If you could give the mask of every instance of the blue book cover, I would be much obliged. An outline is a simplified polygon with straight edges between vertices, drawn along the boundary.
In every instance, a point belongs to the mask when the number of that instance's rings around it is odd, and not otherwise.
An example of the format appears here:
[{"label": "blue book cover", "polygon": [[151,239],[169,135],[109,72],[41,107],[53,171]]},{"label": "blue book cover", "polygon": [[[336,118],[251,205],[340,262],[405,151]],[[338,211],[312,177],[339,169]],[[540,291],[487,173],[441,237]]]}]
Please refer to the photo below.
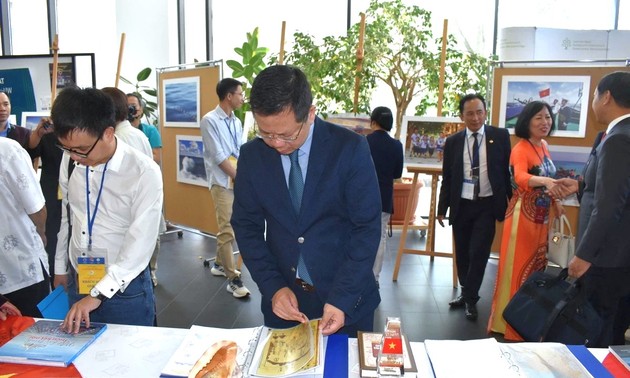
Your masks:
[{"label": "blue book cover", "polygon": [[68,296],[64,289],[63,285],[59,285],[58,287],[39,303],[37,306],[44,318],[49,319],[63,320],[69,310],[69,303]]},{"label": "blue book cover", "polygon": [[602,378],[614,378],[603,365],[584,345],[567,345],[567,347],[576,357],[588,371],[593,377]]},{"label": "blue book cover", "polygon": [[84,350],[105,331],[107,325],[103,323],[90,323],[90,328],[81,327],[78,334],[68,334],[60,328],[62,321],[56,320],[40,320],[16,336],[0,348],[0,362],[66,367]]}]

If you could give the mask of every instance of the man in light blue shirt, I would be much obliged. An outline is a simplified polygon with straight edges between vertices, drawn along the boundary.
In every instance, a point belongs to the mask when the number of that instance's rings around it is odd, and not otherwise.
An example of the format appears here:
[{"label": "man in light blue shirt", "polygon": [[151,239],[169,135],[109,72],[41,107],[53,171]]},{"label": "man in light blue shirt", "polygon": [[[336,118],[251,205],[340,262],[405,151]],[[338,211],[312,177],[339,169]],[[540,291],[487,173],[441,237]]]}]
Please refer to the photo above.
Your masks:
[{"label": "man in light blue shirt", "polygon": [[217,241],[217,254],[215,262],[211,269],[212,274],[218,276],[224,276],[228,278],[227,291],[237,298],[245,297],[250,294],[249,290],[244,286],[240,278],[240,272],[235,269],[232,246],[234,241],[234,234],[230,221],[234,196],[233,191],[233,181],[236,175],[236,163],[241,145],[242,129],[241,121],[234,115],[233,110],[240,108],[244,102],[244,95],[241,82],[231,78],[225,78],[218,83],[216,89],[220,103],[216,108],[205,115],[202,119],[200,125],[204,149],[204,163],[211,193],[215,207],[216,217],[218,226]]}]

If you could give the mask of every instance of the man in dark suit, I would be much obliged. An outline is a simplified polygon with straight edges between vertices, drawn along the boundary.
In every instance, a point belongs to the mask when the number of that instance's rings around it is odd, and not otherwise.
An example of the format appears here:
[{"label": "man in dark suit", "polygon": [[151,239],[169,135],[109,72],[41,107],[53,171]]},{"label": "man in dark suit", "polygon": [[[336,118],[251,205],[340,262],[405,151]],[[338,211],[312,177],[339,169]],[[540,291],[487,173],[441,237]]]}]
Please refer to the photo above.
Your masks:
[{"label": "man in dark suit", "polygon": [[495,232],[495,221],[503,221],[508,202],[512,195],[509,168],[509,159],[511,148],[509,134],[506,129],[499,129],[485,124],[487,111],[484,98],[478,94],[468,94],[461,99],[459,105],[460,117],[465,125],[465,129],[447,138],[444,153],[442,181],[437,213],[438,222],[442,225],[447,211],[450,207],[449,221],[453,228],[458,275],[463,294],[448,304],[452,307],[465,307],[465,317],[470,320],[476,320],[478,315],[476,304],[479,299],[478,292],[482,282]]},{"label": "man in dark suit", "polygon": [[[627,320],[623,321],[626,327],[619,326],[620,318],[626,314],[617,313],[620,302],[624,296],[630,295],[630,238],[626,235],[630,227],[630,72],[614,72],[602,78],[595,91],[592,106],[597,121],[609,126],[588,162],[585,171],[583,189],[580,206],[576,254],[569,264],[569,276],[580,278],[591,302],[602,318],[604,326],[600,339],[588,345],[598,347],[606,347],[611,344],[625,344],[624,333],[628,326]],[[614,323],[618,324],[613,332]]]},{"label": "man in dark suit", "polygon": [[250,103],[258,128],[258,138],[242,146],[235,180],[232,225],[245,263],[262,294],[261,307],[267,327],[286,328],[321,316],[320,328],[324,335],[340,332],[355,335],[358,330],[368,331],[373,329],[374,311],[381,301],[372,269],[379,243],[381,204],[378,183],[367,142],[364,137],[316,117],[309,84],[303,72],[291,66],[275,65],[264,70],[256,77],[251,90]]}]

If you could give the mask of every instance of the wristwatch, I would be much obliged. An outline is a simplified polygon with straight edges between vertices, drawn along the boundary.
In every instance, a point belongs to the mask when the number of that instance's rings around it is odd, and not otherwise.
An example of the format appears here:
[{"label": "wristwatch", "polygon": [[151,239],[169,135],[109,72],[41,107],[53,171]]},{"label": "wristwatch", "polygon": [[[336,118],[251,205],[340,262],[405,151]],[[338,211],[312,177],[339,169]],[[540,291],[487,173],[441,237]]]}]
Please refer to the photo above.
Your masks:
[{"label": "wristwatch", "polygon": [[104,301],[108,298],[101,293],[96,287],[93,287],[90,292],[90,297]]}]

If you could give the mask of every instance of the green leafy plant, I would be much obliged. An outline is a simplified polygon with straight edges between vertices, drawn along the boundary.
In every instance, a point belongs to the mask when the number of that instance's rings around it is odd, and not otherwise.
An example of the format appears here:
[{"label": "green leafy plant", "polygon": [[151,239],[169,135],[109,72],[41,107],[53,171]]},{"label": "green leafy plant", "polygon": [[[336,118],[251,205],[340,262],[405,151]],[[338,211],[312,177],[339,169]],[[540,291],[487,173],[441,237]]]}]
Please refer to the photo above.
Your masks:
[{"label": "green leafy plant", "polygon": [[[238,47],[233,50],[241,57],[241,62],[234,60],[227,60],[226,65],[233,70],[232,78],[238,78],[242,77],[246,80],[243,84],[243,90],[247,99],[251,90],[251,86],[257,74],[267,67],[264,61],[268,48],[258,46],[258,28],[254,28],[253,32],[246,34],[246,40],[241,47]],[[234,111],[235,115],[244,123],[245,113],[250,109],[247,101],[241,108]]]},{"label": "green leafy plant", "polygon": [[150,86],[143,84],[151,75],[152,71],[151,67],[146,67],[139,72],[136,76],[136,82],[134,83],[127,79],[121,76],[121,80],[129,85],[133,85],[135,89],[133,93],[140,97],[144,101],[145,105],[143,111],[143,115],[149,123],[156,125],[158,124],[158,116],[157,91],[155,87]]}]

